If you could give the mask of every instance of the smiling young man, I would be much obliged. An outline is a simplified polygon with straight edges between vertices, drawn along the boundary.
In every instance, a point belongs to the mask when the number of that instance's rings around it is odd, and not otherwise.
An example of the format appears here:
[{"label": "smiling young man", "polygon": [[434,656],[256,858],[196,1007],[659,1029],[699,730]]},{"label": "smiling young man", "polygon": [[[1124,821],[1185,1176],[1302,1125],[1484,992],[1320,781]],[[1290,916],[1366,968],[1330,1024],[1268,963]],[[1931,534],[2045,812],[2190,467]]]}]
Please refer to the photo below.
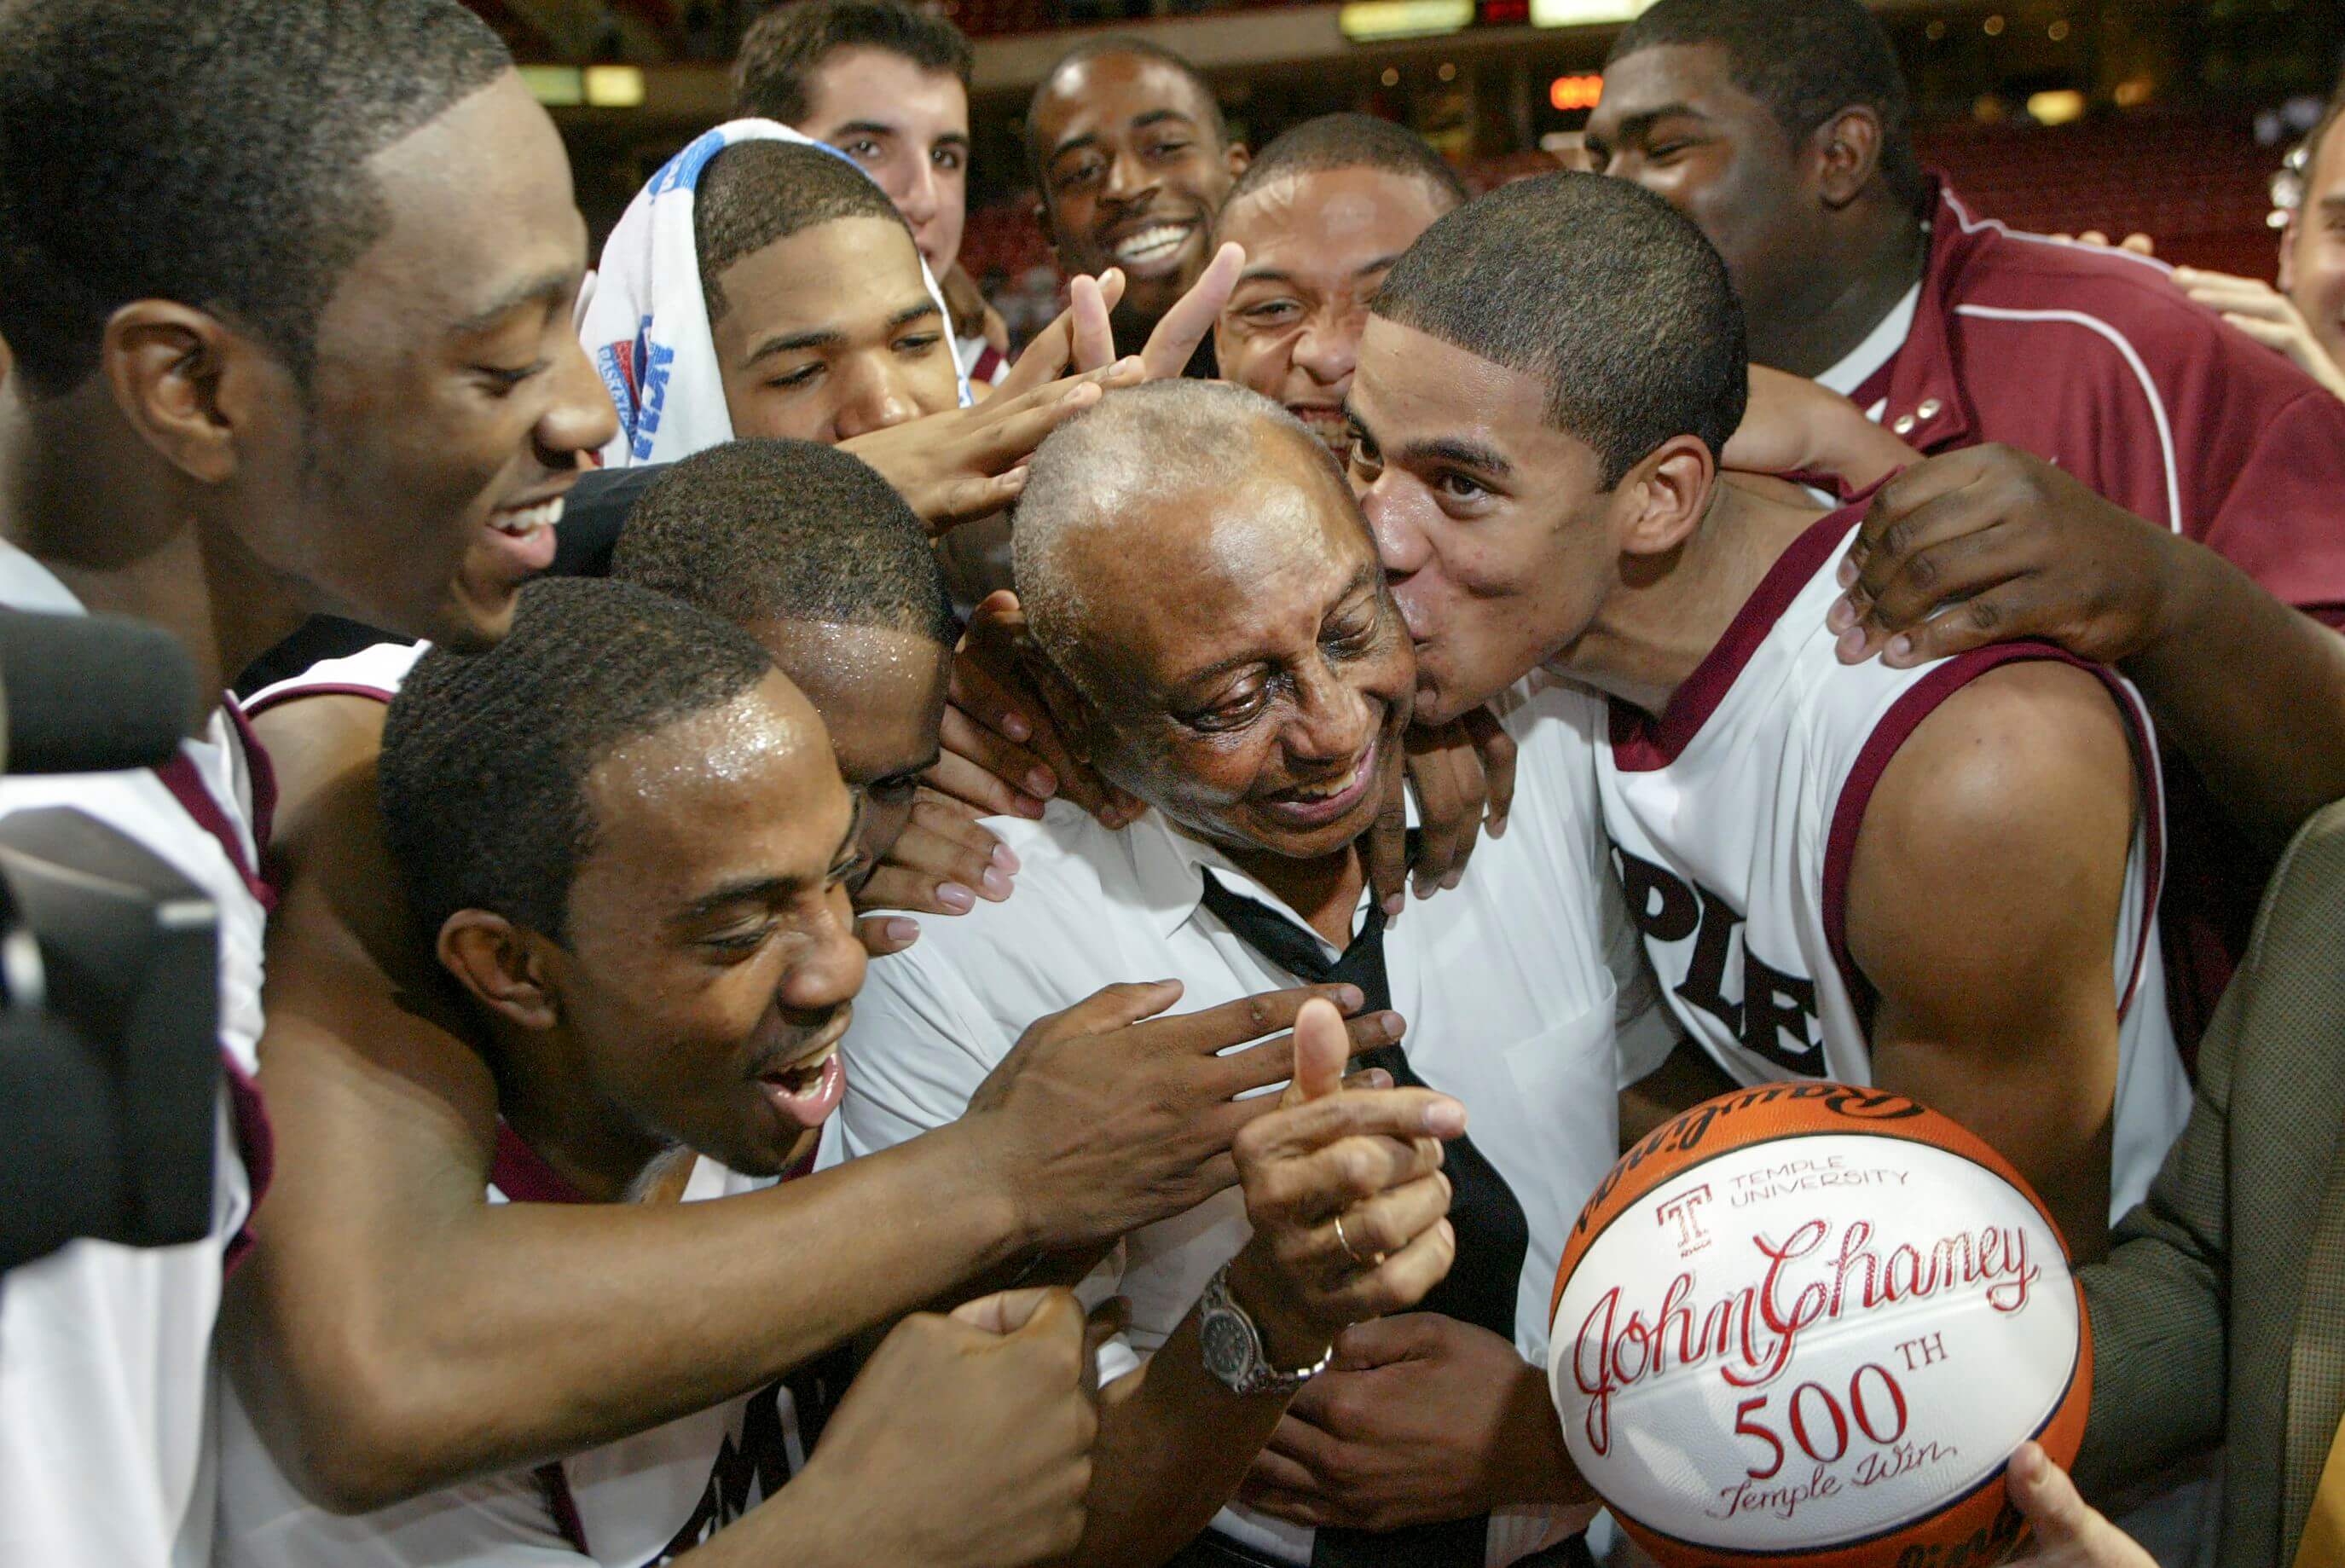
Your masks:
[{"label": "smiling young man", "polygon": [[[947,18],[890,0],[802,0],[768,10],[746,33],[735,70],[736,113],[775,120],[845,153],[879,184],[904,216],[932,273],[951,291],[965,224],[969,151],[969,94],[974,56],[968,39]],[[961,361],[973,379],[992,384],[1007,363],[980,331],[960,334]]]},{"label": "smiling young man", "polygon": [[1436,219],[1471,198],[1464,181],[1424,139],[1404,127],[1362,114],[1336,114],[1308,120],[1269,143],[1233,184],[1221,209],[1216,238],[1243,246],[1248,258],[1216,326],[1214,342],[1222,377],[1282,404],[1339,453],[1348,450],[1348,427],[1343,410],[1371,297],[1393,264]]},{"label": "smiling young man", "polygon": [[[2213,548],[2280,600],[2335,626],[2345,625],[2345,524],[2334,499],[2345,487],[2345,401],[2174,287],[2162,265],[2132,255],[2015,233],[1974,211],[1944,180],[1924,174],[1912,144],[1909,96],[1885,31],[1860,0],[1661,0],[1620,34],[1587,137],[1598,169],[1653,189],[1698,223],[1726,260],[1747,316],[1754,360],[1815,379],[1846,394],[1925,454],[2000,441],[2051,460],[2128,511]],[[2226,832],[2201,781],[2179,765],[2170,780],[2175,831],[2164,924],[2178,1030],[2193,1040],[2221,992],[2269,870],[2269,857]]]},{"label": "smiling young man", "polygon": [[[497,1158],[487,1177],[492,1203],[664,1206],[754,1190],[804,1169],[844,1082],[837,1051],[864,967],[844,888],[859,862],[857,801],[838,777],[822,720],[750,634],[705,612],[629,584],[561,581],[528,590],[512,636],[480,657],[427,653],[391,706],[381,761],[383,812],[401,882],[499,1074]],[[237,1565],[515,1563],[571,1557],[607,1565],[773,1562],[1034,1562],[1074,1537],[1092,1431],[1080,1316],[1070,1303],[1047,1307],[1007,1338],[910,1324],[874,1361],[888,1392],[906,1360],[926,1367],[926,1398],[950,1407],[966,1444],[942,1464],[900,1440],[910,1412],[871,1397],[837,1408],[847,1369],[816,1362],[787,1381],[583,1455],[494,1474],[358,1518],[340,1518],[302,1499],[233,1410],[224,1461],[224,1563]]]},{"label": "smiling young man", "polygon": [[[451,0],[61,0],[0,7],[0,326],[15,356],[8,398],[0,600],[17,609],[130,613],[170,629],[213,692],[312,611],[337,610],[408,632],[474,647],[502,635],[519,582],[545,562],[566,487],[613,418],[567,325],[585,240],[560,141],[492,33]],[[219,1010],[226,1067],[209,1239],[151,1252],[84,1241],[8,1275],[0,1319],[0,1559],[195,1568],[211,1561],[216,1500],[214,1326],[228,1264],[272,1161],[266,1121],[249,1090],[259,1034],[270,770],[231,706],[197,714],[180,756],[158,772],[0,783],[0,810],[68,805],[127,834],[193,881],[220,909]]]},{"label": "smiling young man", "polygon": [[2167,1014],[2155,932],[2162,804],[2149,726],[2128,686],[2044,644],[2003,645],[1917,670],[1841,665],[1825,616],[1862,504],[1827,514],[1717,479],[1717,456],[1747,400],[1740,309],[1719,257],[1683,217],[1625,181],[1558,174],[1507,187],[1437,222],[1387,278],[1365,337],[1353,391],[1354,475],[1418,652],[1418,704],[1438,720],[1543,667],[1611,696],[1610,734],[1599,755],[1604,821],[1632,916],[1679,1018],[1722,1073],[1743,1084],[1798,1076],[1882,1084],[1933,1104],[1987,1138],[2036,1186],[2081,1258],[2100,1254],[2109,1223],[2140,1198],[2188,1107]]},{"label": "smiling young man", "polygon": [[910,230],[881,189],[835,154],[788,143],[750,140],[721,150],[702,175],[694,213],[696,258],[727,411],[735,435],[787,437],[833,443],[956,408],[959,393],[948,323],[927,286]]},{"label": "smiling young man", "polygon": [[[1172,305],[1197,281],[1214,255],[1214,216],[1248,159],[1244,145],[1233,142],[1212,88],[1191,64],[1160,46],[1125,36],[1085,43],[1061,58],[1035,90],[1024,121],[1027,149],[1040,196],[1036,213],[1067,277],[1121,269],[1126,288],[1111,318],[1119,353],[1135,353]],[[1201,344],[1187,374],[1209,379],[1217,373],[1210,344]]]},{"label": "smiling young man", "polygon": [[[1508,704],[1524,760],[1509,834],[1478,850],[1453,892],[1390,927],[1368,891],[1360,845],[1397,772],[1416,683],[1407,639],[1356,508],[1322,442],[1273,403],[1225,384],[1179,381],[1117,392],[1043,445],[1020,518],[1017,570],[1053,716],[1076,752],[1154,810],[1118,833],[1061,804],[1038,822],[995,822],[1022,864],[1016,895],[930,930],[912,951],[875,963],[847,1052],[853,1066],[839,1147],[864,1155],[959,1118],[1018,1037],[1017,1016],[1134,976],[1171,976],[1202,1002],[1309,980],[1358,986],[1380,1034],[1366,1061],[1405,1084],[1425,1082],[1465,1102],[1472,1129],[1447,1150],[1458,1260],[1419,1312],[1345,1332],[1335,1365],[1301,1390],[1284,1421],[1207,1418],[1181,1327],[1249,1235],[1244,1212],[1226,1195],[1130,1235],[1091,1287],[1128,1296],[1133,1317],[1107,1398],[1086,1562],[1294,1563],[1511,1563],[1567,1532],[1571,1475],[1543,1382],[1548,1295],[1568,1221],[1613,1157],[1617,1059],[1651,1067],[1676,1039],[1639,968],[1633,934],[1603,872],[1591,753],[1599,710],[1587,694],[1560,685]],[[1348,1242],[1365,1258],[1391,1243],[1345,1209]],[[1108,1498],[1118,1514],[1148,1512],[1117,1533],[1100,1523]]]}]

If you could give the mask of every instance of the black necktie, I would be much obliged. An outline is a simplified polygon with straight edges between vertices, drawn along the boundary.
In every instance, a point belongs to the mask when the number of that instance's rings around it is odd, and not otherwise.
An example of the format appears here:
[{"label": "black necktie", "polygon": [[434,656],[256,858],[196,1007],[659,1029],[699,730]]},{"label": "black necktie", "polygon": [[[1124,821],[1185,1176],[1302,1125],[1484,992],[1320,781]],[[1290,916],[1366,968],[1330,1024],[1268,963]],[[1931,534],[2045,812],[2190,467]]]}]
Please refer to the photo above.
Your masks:
[{"label": "black necktie", "polygon": [[[1457,1237],[1456,1260],[1448,1275],[1416,1310],[1447,1315],[1513,1340],[1518,1282],[1528,1244],[1527,1220],[1511,1189],[1467,1135],[1449,1141],[1444,1168],[1454,1188],[1449,1214]],[[1391,1007],[1383,945],[1385,915],[1372,904],[1356,936],[1332,965],[1315,936],[1267,905],[1228,888],[1203,867],[1204,906],[1256,952],[1306,984],[1350,983],[1360,989],[1370,1011]],[[1487,1515],[1382,1533],[1333,1529],[1316,1531],[1312,1568],[1480,1568],[1486,1559]],[[1426,1087],[1396,1044],[1359,1054],[1357,1065],[1386,1069],[1399,1087]]]}]

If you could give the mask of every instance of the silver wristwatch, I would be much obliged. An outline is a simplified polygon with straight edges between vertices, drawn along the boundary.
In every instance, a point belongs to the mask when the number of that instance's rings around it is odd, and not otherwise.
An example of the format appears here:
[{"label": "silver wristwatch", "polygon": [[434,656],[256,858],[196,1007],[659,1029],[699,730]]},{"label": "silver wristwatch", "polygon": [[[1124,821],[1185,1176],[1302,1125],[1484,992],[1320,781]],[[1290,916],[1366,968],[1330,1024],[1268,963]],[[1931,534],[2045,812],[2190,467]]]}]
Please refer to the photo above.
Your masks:
[{"label": "silver wristwatch", "polygon": [[1229,1290],[1230,1265],[1226,1263],[1208,1280],[1200,1300],[1200,1344],[1204,1365],[1211,1373],[1240,1396],[1291,1393],[1327,1368],[1333,1358],[1332,1343],[1315,1364],[1296,1371],[1281,1371],[1269,1365],[1259,1332],[1248,1313],[1233,1300]]}]

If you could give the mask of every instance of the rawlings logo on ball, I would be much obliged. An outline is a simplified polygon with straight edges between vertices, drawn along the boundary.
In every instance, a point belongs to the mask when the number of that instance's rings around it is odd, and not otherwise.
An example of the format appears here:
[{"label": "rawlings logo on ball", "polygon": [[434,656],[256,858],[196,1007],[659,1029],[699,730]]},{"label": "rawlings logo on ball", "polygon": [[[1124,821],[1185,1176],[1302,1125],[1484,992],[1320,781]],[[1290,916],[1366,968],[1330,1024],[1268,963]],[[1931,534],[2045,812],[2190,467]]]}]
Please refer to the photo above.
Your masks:
[{"label": "rawlings logo on ball", "polygon": [[1665,1563],[1688,1565],[1730,1558],[1820,1565],[1950,1565],[1991,1560],[2016,1533],[2001,1486],[2003,1462],[2020,1441],[2035,1437],[2063,1463],[2073,1458],[2089,1394],[2089,1346],[2081,1299],[2051,1219],[2009,1167],[1959,1127],[1899,1096],[1805,1083],[1732,1094],[1689,1112],[1639,1143],[1587,1206],[1558,1276],[1549,1379],[1576,1462],[1627,1528]]}]

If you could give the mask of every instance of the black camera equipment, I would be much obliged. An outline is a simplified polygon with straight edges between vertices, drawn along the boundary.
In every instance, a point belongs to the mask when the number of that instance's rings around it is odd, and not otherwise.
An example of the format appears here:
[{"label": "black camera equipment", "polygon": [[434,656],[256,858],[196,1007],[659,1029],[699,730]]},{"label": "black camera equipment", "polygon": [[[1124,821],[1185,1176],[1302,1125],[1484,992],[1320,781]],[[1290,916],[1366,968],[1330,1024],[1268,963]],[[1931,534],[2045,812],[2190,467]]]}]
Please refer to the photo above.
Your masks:
[{"label": "black camera equipment", "polygon": [[[47,806],[0,815],[0,1270],[17,1267],[80,1237],[155,1247],[198,1240],[210,1229],[219,1074],[217,909],[204,892],[140,844],[71,806]],[[82,773],[163,765],[201,710],[189,662],[168,632],[130,620],[0,612],[0,755],[8,773]]]}]

